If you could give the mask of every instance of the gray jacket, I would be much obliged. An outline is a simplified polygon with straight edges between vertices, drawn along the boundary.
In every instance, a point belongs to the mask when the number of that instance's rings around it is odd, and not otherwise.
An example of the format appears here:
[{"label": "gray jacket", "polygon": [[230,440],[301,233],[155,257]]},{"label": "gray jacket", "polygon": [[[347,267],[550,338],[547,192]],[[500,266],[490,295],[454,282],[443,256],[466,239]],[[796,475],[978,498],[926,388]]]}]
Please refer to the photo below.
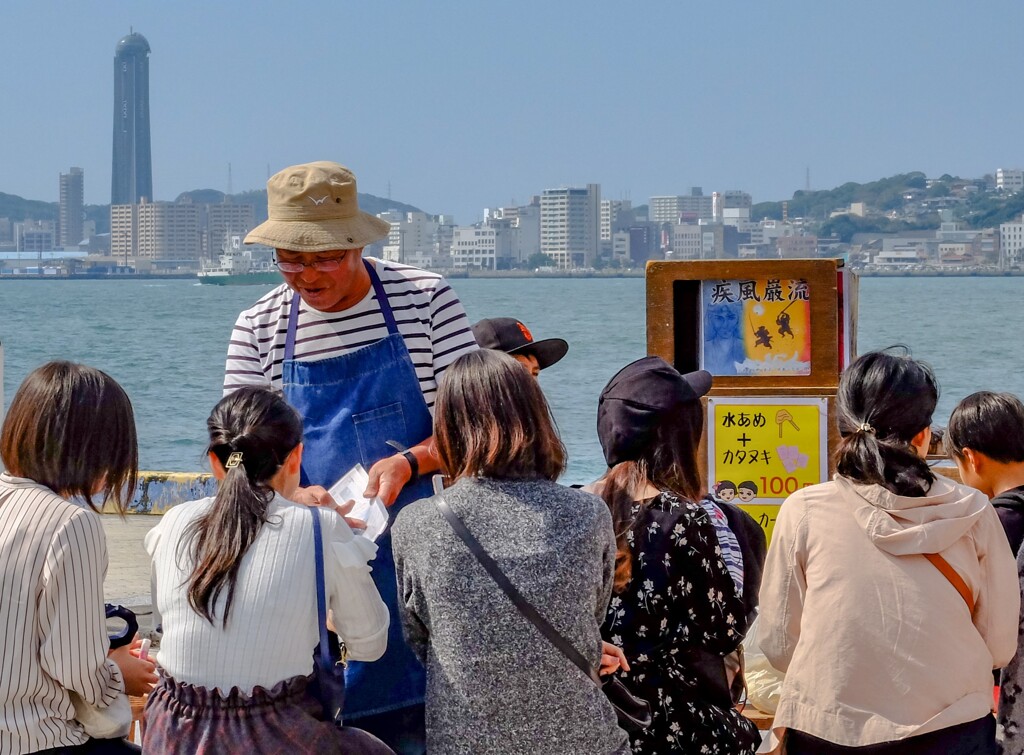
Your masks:
[{"label": "gray jacket", "polygon": [[[392,530],[402,622],[406,640],[427,668],[427,750],[434,755],[470,753],[547,755],[629,753],[627,734],[617,726],[614,710],[597,686],[557,650],[516,609],[437,510],[432,498],[412,503],[398,515]],[[462,479],[444,493],[445,499],[525,598],[596,666],[600,658],[600,627],[612,589],[616,545],[607,506],[595,496],[547,481],[499,481],[488,479]]]}]

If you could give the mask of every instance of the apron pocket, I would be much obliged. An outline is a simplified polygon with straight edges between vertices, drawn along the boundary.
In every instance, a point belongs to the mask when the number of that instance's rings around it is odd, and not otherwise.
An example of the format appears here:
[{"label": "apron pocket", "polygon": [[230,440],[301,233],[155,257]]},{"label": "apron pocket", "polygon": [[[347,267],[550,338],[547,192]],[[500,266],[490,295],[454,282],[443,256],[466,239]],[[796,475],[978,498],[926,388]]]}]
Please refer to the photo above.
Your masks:
[{"label": "apron pocket", "polygon": [[[385,442],[391,440],[410,446],[410,440],[407,436],[407,427],[401,402],[395,402],[368,411],[357,413],[352,415],[360,457],[364,466],[368,469],[376,462],[385,457],[394,454],[395,450]],[[412,439],[412,443],[417,443],[424,439]]]}]

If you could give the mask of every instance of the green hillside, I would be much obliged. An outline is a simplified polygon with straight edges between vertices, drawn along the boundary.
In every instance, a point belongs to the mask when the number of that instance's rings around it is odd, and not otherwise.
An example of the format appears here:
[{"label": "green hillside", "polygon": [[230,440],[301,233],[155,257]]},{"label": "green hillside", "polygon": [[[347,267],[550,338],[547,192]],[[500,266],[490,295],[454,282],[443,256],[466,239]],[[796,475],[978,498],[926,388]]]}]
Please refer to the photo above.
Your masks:
[{"label": "green hillside", "polygon": [[[796,191],[788,202],[788,217],[793,218],[800,217],[810,220],[825,221],[833,211],[846,209],[851,203],[863,202],[870,208],[883,212],[900,209],[905,204],[907,195],[926,193],[926,175],[920,172],[911,172],[890,177],[863,184],[849,182],[830,190],[808,191]],[[751,219],[771,218],[782,220],[782,201],[758,203],[752,206]]]}]

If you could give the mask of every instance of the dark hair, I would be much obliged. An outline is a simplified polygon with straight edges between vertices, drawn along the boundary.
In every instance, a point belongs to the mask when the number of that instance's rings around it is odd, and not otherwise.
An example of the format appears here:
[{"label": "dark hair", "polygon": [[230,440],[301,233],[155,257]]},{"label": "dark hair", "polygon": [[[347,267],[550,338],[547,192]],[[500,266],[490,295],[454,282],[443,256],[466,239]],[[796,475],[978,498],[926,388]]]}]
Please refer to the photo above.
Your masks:
[{"label": "dark hair", "polygon": [[[226,627],[241,561],[267,519],[267,509],[275,494],[269,483],[290,454],[302,441],[302,422],[298,415],[279,394],[260,387],[243,387],[223,398],[214,408],[207,421],[210,443],[208,448],[225,467],[226,474],[208,511],[187,526],[179,545],[178,555],[186,548],[192,557],[192,572],[188,584],[188,601],[194,610],[213,625],[216,604],[222,592],[227,590],[221,623]],[[232,454],[240,454],[239,464],[228,467]]]},{"label": "dark hair", "polygon": [[837,398],[838,419],[841,438],[836,454],[837,468],[840,474],[860,483],[881,485],[899,496],[925,496],[935,479],[933,472],[910,444],[915,436],[930,425],[939,394],[936,378],[928,364],[912,359],[903,346],[904,354],[893,354],[886,350],[867,353],[852,363],[841,375]]},{"label": "dark hair", "polygon": [[736,493],[737,489],[736,484],[729,480],[724,480],[719,482],[715,489],[715,493],[719,493],[725,490],[731,490]]},{"label": "dark hair", "polygon": [[752,491],[756,496],[758,492],[758,487],[754,482],[750,481],[745,481],[740,483],[737,487],[739,489],[746,489]]},{"label": "dark hair", "polygon": [[504,479],[557,479],[564,470],[566,455],[547,402],[535,378],[512,357],[502,352],[484,349],[462,355],[446,369],[437,394],[434,423],[435,444],[442,469],[451,478],[477,476]]},{"label": "dark hair", "polygon": [[1014,394],[983,391],[972,394],[961,401],[952,413],[945,435],[945,448],[950,455],[962,459],[964,449],[969,448],[1001,463],[1024,462],[1024,404]]},{"label": "dark hair", "polygon": [[614,581],[614,590],[619,593],[627,587],[632,575],[632,552],[627,538],[635,521],[636,493],[649,483],[661,490],[672,492],[686,500],[695,501],[700,500],[702,487],[698,466],[697,455],[704,422],[703,407],[699,401],[687,402],[682,409],[673,414],[663,413],[662,419],[654,429],[650,442],[636,460],[621,462],[612,468],[605,477],[601,493],[611,512],[617,547]]},{"label": "dark hair", "polygon": [[[15,394],[0,432],[0,455],[6,468],[14,475],[27,478],[47,487],[62,497],[79,497],[97,512],[111,501],[122,514],[136,489],[138,465],[138,445],[132,405],[125,391],[114,379],[100,370],[67,361],[54,361],[43,365],[28,375]],[[103,500],[97,505],[92,499],[102,485]]]}]

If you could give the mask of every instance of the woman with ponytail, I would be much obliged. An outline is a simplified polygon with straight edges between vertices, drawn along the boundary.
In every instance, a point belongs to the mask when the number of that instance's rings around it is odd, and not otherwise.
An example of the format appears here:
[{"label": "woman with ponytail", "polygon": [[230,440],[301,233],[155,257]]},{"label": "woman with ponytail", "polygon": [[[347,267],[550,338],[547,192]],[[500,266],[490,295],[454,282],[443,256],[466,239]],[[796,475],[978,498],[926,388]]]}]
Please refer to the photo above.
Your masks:
[{"label": "woman with ponytail", "polygon": [[619,671],[620,678],[634,694],[647,700],[652,706],[652,726],[631,734],[632,753],[753,753],[760,739],[756,727],[733,707],[725,657],[739,647],[747,622],[741,588],[735,583],[723,559],[719,533],[701,502],[702,486],[696,458],[705,420],[701,400],[711,387],[711,375],[703,371],[682,375],[660,357],[647,357],[627,365],[608,382],[599,399],[598,432],[609,472],[589,489],[603,497],[611,512],[617,544],[614,590],[601,632],[605,640],[622,647],[631,668]]},{"label": "woman with ponytail", "polygon": [[1019,600],[1015,563],[997,516],[983,494],[932,473],[926,462],[939,386],[928,366],[905,355],[883,351],[864,354],[842,373],[836,401],[840,435],[834,480],[800,490],[783,503],[776,522],[761,589],[760,646],[775,667],[787,673],[773,727],[789,755],[865,752],[874,755],[982,755],[996,752],[991,670],[1005,665],[1015,653]]},{"label": "woman with ponytail", "polygon": [[[299,485],[302,454],[302,424],[296,412],[277,394],[263,388],[245,387],[221,399],[209,417],[209,461],[220,486],[216,496],[172,507],[145,539],[153,561],[153,603],[157,624],[162,620],[163,636],[157,658],[163,677],[146,704],[144,746],[146,753],[210,752],[225,753],[315,752],[390,753],[390,749],[364,732],[325,721],[310,686],[319,631],[312,522],[307,508],[288,500]],[[369,564],[377,548],[370,540],[354,535],[343,515],[348,509],[339,505],[336,511],[318,509],[323,540],[325,593],[335,628],[352,659],[374,661],[385,649],[390,616],[371,580]]]}]

